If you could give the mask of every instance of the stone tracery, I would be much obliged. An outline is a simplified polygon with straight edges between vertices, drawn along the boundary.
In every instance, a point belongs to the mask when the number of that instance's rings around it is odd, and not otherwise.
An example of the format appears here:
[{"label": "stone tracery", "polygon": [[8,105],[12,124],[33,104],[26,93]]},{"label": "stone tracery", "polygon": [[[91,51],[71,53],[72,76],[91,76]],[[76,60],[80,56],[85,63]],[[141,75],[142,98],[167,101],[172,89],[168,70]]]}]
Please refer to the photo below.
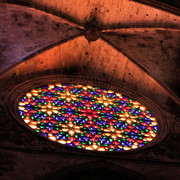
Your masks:
[{"label": "stone tracery", "polygon": [[158,128],[156,118],[143,106],[140,103],[113,91],[87,85],[63,84],[49,84],[49,85],[34,89],[27,93],[26,94],[19,103],[19,111],[22,118],[32,129],[51,140],[59,142],[59,143],[88,150],[107,151],[120,151],[136,149],[145,145],[152,140],[156,136]]}]

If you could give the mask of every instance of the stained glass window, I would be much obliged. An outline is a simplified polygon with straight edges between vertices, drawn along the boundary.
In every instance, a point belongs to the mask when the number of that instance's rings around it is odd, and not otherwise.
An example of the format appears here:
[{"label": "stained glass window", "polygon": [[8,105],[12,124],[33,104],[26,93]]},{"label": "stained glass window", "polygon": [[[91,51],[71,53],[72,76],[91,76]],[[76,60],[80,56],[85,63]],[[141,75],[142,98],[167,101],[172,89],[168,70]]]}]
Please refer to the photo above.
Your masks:
[{"label": "stained glass window", "polygon": [[49,84],[49,85],[37,88],[27,92],[21,100],[18,105],[19,112],[24,122],[37,132],[51,140],[70,146],[88,150],[105,151],[122,151],[135,149],[145,145],[152,140],[157,134],[158,126],[156,118],[151,114],[147,108],[136,101],[119,93],[114,92],[114,91],[88,85],[72,84]]}]

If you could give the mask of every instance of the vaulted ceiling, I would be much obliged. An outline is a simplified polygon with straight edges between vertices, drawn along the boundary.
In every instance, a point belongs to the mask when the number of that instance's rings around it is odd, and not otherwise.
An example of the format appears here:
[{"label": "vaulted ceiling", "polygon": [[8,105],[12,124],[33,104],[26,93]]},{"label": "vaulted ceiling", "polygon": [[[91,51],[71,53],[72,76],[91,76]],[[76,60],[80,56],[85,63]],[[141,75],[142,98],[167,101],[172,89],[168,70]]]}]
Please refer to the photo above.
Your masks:
[{"label": "vaulted ceiling", "polygon": [[[152,2],[149,7],[146,2],[141,3],[128,0],[98,1],[87,1],[78,0],[74,2],[70,0],[52,1],[48,0],[32,0],[27,2],[22,0],[12,1],[7,1],[1,0],[0,9],[1,23],[0,30],[0,44],[1,52],[0,61],[1,65],[0,72],[3,78],[9,73],[15,72],[18,64],[22,66],[22,62],[26,61],[26,65],[32,61],[38,65],[42,72],[46,69],[58,69],[61,74],[70,69],[69,75],[73,73],[80,75],[92,75],[101,78],[107,77],[107,80],[123,83],[128,86],[145,94],[160,103],[166,103],[168,96],[180,105],[178,84],[180,75],[179,69],[180,27],[180,18],[177,14],[177,11],[171,7],[174,13],[168,13],[167,4],[161,4],[161,9],[156,9],[160,7],[155,1],[153,4],[157,8],[152,7]],[[41,62],[35,61],[40,55],[42,58]],[[33,72],[26,69],[25,74]],[[174,5],[179,4],[174,1]],[[22,4],[20,5],[12,5],[14,4]],[[4,2],[13,3],[8,4]]]}]

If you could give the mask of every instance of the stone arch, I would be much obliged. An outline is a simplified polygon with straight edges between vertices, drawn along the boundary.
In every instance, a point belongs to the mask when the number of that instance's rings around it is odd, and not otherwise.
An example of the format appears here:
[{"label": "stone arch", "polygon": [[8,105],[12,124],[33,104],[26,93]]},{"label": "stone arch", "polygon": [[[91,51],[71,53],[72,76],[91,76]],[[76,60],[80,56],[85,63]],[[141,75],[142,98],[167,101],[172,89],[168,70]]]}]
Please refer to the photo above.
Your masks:
[{"label": "stone arch", "polygon": [[78,165],[73,166],[66,168],[65,168],[52,172],[40,177],[37,177],[37,179],[42,180],[49,180],[47,179],[56,180],[62,179],[71,180],[71,179],[78,180],[110,180],[108,179],[115,180],[125,180],[123,179],[130,180],[146,180],[150,179],[136,172],[119,166],[117,166],[108,162],[102,161],[94,161],[96,162],[85,163]]}]

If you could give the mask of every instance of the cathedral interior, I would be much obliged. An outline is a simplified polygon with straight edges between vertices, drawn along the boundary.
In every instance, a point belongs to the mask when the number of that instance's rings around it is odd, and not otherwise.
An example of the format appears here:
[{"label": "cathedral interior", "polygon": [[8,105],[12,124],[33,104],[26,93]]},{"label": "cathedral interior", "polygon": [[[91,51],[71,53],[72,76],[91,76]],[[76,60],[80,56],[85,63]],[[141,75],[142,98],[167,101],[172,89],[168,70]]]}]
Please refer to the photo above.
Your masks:
[{"label": "cathedral interior", "polygon": [[[27,0],[0,0],[0,179],[4,180],[75,179],[81,180],[110,179],[135,180],[139,179],[168,180],[178,180],[180,176],[180,84],[180,0]],[[61,101],[66,102],[64,111],[61,106],[35,107],[32,111],[49,113],[49,118],[58,117],[49,110],[50,109],[60,117],[64,116],[68,123],[73,119],[77,119],[75,115],[80,114],[80,120],[84,119],[91,123],[100,121],[95,118],[109,118],[109,123],[113,117],[110,127],[116,127],[118,112],[113,116],[112,107],[116,101],[112,98],[106,98],[98,100],[104,109],[109,109],[110,115],[98,115],[99,112],[91,111],[91,107],[99,107],[93,98],[84,98],[90,111],[84,111],[73,114],[74,110],[68,110],[66,104],[74,103],[73,98],[76,100],[77,95],[71,94],[71,100],[69,100],[69,85],[76,87],[76,84],[86,84],[83,86],[77,85],[85,90],[80,91],[93,94],[98,89],[104,96],[113,91],[117,93],[113,94],[116,99],[121,96],[124,104],[117,104],[117,108],[121,106],[122,117],[126,100],[133,101],[123,97],[119,93],[136,100],[145,106],[139,106],[140,117],[147,118],[146,113],[152,112],[157,121],[144,120],[142,128],[154,129],[151,134],[146,134],[142,137],[147,141],[143,145],[140,139],[132,145],[137,139],[133,134],[129,139],[128,132],[132,134],[138,132],[138,124],[131,126],[136,120],[126,117],[126,123],[121,117],[122,131],[125,135],[115,133],[117,130],[101,129],[88,130],[90,135],[86,137],[77,133],[81,131],[86,135],[83,125],[90,129],[86,123],[82,125],[80,129],[73,130],[69,124],[68,130],[61,129],[57,132],[73,139],[75,132],[77,137],[87,138],[95,132],[94,138],[100,134],[108,134],[102,138],[110,138],[109,144],[102,144],[98,146],[96,140],[88,141],[89,145],[82,144],[81,140],[69,140],[56,139],[59,142],[54,142],[57,136],[51,134],[45,135],[46,129],[37,128],[39,122],[32,119],[39,114],[30,117],[31,121],[24,116],[28,113],[22,104],[33,94],[28,92],[40,92],[43,85],[48,85],[49,90],[54,90],[56,83],[56,89],[62,90],[66,99]],[[132,131],[127,128],[123,131],[126,124],[137,129]],[[29,102],[34,103],[33,100],[29,98]],[[68,127],[65,125],[59,124],[58,126]],[[52,130],[54,126],[47,126]],[[117,147],[111,143],[118,143]],[[92,89],[97,86],[102,88]],[[149,111],[143,111],[147,107]],[[93,127],[99,127],[96,123]],[[148,122],[154,125],[149,126]],[[60,86],[64,83],[69,84]],[[139,133],[138,137],[143,136]],[[129,140],[126,143],[125,138]]]}]

